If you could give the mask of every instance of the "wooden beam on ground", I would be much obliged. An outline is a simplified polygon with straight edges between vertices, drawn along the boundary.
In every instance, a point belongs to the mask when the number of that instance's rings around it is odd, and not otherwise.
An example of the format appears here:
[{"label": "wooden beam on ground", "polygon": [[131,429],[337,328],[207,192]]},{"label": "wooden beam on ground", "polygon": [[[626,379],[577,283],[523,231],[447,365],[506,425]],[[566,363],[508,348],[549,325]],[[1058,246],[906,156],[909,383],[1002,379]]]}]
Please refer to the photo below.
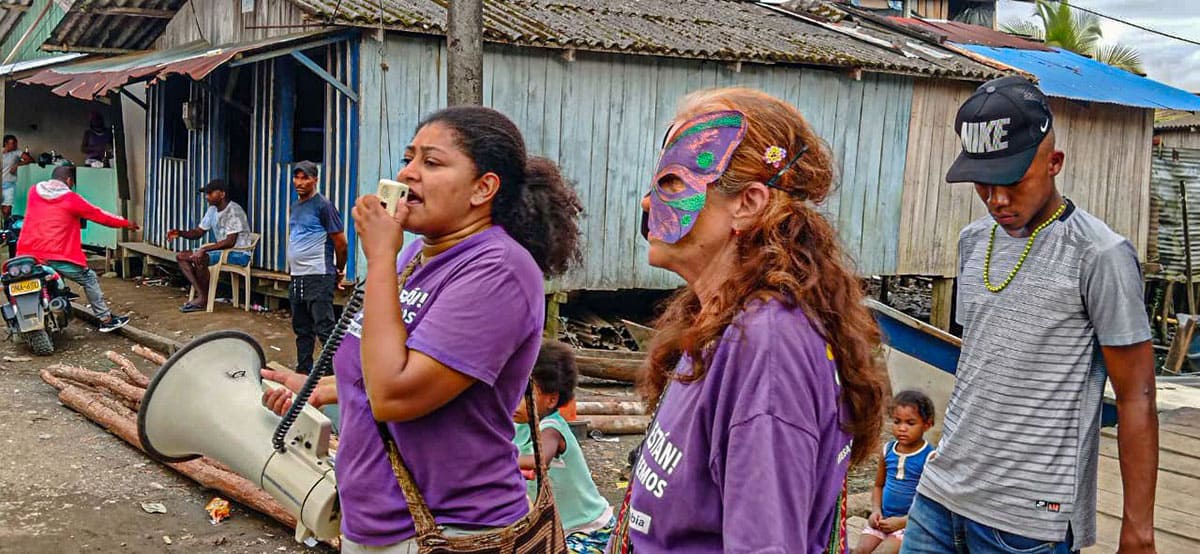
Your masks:
[{"label": "wooden beam on ground", "polygon": [[636,383],[645,363],[645,353],[622,353],[588,349],[577,349],[576,364],[580,374],[590,377],[632,383]]},{"label": "wooden beam on ground", "polygon": [[640,434],[645,433],[650,421],[650,416],[638,415],[628,416],[593,415],[579,418],[582,420],[587,420],[591,428],[600,430],[603,434],[612,435]]},{"label": "wooden beam on ground", "polygon": [[[138,328],[131,325],[127,325],[117,331],[123,335],[137,342],[156,350],[172,353],[182,348],[183,344],[179,342]],[[98,323],[98,318],[84,305],[73,301],[71,305],[74,315],[94,323]]]},{"label": "wooden beam on ground", "polygon": [[1163,371],[1167,373],[1178,375],[1181,373],[1181,369],[1187,358],[1188,351],[1194,335],[1196,321],[1194,317],[1188,317],[1177,329],[1166,358],[1164,362]]},{"label": "wooden beam on ground", "polygon": [[637,401],[587,401],[581,400],[576,402],[576,413],[580,415],[646,415],[646,412],[644,403]]}]

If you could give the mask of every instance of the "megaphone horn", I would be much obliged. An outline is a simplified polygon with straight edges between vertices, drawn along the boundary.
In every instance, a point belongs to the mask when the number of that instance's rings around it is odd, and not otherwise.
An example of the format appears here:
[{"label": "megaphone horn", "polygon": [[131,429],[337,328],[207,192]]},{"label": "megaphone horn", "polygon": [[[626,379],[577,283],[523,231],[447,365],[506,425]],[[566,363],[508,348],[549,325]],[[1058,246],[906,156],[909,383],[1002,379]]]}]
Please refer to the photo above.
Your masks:
[{"label": "megaphone horn", "polygon": [[281,418],[262,405],[263,383],[259,371],[266,364],[262,349],[249,335],[236,331],[219,331],[196,338],[169,358],[148,385],[138,416],[138,432],[143,448],[154,458],[168,462],[186,461],[203,456],[219,461],[266,491],[297,518],[296,541],[303,541],[311,537],[326,539],[338,536],[340,518],[333,467],[328,451],[331,423],[319,410],[306,405],[286,436],[285,447],[281,453],[272,447],[272,435]]}]

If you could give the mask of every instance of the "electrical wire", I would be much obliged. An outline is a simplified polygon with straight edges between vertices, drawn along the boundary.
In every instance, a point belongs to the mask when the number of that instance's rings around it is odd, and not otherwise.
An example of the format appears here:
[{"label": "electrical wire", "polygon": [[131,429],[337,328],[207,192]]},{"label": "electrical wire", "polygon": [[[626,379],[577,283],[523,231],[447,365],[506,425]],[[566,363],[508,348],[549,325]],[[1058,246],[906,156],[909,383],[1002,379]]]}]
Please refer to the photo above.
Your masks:
[{"label": "electrical wire", "polygon": [[[1148,27],[1126,20],[1071,3],[1058,0],[1048,0],[1046,1],[1067,5],[1072,9],[1077,9],[1084,12],[1148,32],[1157,35],[1190,44],[1200,46],[1200,41],[1190,39]],[[1026,3],[1034,3],[1034,0],[1014,0]]]},{"label": "electrical wire", "polygon": [[189,3],[193,18],[194,23],[199,36],[204,42],[208,42],[208,41],[203,32],[199,23],[198,17],[196,13],[195,0],[191,0]]},{"label": "electrical wire", "polygon": [[340,12],[340,10],[343,0],[338,0],[334,10],[330,15],[327,20],[327,25],[334,25]]}]

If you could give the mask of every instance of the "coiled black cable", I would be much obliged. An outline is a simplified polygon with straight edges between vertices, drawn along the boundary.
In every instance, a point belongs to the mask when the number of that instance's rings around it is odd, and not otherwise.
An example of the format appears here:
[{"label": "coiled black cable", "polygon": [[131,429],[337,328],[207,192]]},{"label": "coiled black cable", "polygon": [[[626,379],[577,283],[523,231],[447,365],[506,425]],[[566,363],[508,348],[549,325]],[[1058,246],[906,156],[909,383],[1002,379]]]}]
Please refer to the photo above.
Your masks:
[{"label": "coiled black cable", "polygon": [[320,355],[301,390],[296,395],[291,406],[277,427],[273,435],[272,442],[274,449],[281,453],[286,451],[285,442],[287,434],[310,397],[321,378],[333,373],[333,357],[340,345],[353,319],[362,309],[365,290],[365,279],[357,283],[335,327],[326,341]]}]

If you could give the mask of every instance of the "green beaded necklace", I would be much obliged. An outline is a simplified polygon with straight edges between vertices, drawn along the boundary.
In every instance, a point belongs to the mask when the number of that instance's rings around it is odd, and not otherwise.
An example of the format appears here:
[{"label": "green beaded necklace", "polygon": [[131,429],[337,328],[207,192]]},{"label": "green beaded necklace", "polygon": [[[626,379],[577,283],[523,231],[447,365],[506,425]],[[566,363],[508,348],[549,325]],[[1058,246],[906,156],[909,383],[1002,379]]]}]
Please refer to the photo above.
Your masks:
[{"label": "green beaded necklace", "polygon": [[1022,266],[1033,245],[1036,238],[1041,231],[1059,218],[1068,206],[1065,201],[1050,218],[1038,226],[1029,237],[1022,253],[1013,269],[1009,273],[1006,279],[998,286],[992,285],[990,279],[990,263],[992,255],[996,231],[998,224],[994,222],[985,257],[983,274],[985,287],[992,293],[998,293],[1005,289],[1012,281]]}]

